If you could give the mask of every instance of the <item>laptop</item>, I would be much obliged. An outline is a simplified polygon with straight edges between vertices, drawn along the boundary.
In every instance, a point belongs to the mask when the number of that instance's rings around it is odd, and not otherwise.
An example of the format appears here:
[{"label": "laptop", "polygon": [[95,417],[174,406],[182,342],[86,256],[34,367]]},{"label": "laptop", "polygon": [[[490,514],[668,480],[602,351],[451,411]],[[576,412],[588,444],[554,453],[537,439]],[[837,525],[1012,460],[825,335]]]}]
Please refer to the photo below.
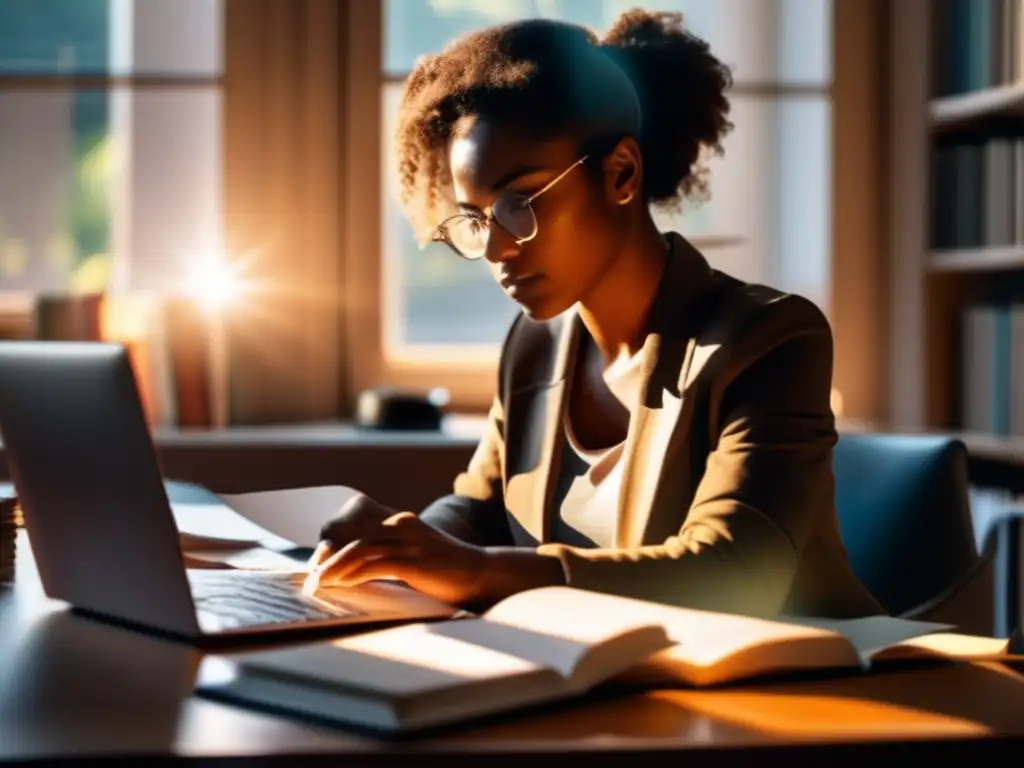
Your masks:
[{"label": "laptop", "polygon": [[449,618],[458,610],[398,583],[379,581],[355,587],[324,587],[313,596],[302,594],[303,569],[276,571],[188,568],[126,349],[120,344],[92,342],[0,341],[0,434],[44,591],[83,613],[193,641],[376,624]]}]

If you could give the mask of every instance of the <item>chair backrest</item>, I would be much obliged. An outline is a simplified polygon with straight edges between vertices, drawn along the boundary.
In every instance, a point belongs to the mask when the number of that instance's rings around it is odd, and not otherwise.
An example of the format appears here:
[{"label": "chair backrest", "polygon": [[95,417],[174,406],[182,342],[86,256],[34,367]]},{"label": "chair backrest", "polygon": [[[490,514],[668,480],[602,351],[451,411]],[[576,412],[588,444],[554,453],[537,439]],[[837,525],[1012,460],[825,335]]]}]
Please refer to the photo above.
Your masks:
[{"label": "chair backrest", "polygon": [[834,451],[837,510],[841,532],[855,574],[892,615],[902,615],[933,599],[965,575],[978,560],[969,503],[967,449],[961,441],[941,436],[874,434],[842,434]]}]

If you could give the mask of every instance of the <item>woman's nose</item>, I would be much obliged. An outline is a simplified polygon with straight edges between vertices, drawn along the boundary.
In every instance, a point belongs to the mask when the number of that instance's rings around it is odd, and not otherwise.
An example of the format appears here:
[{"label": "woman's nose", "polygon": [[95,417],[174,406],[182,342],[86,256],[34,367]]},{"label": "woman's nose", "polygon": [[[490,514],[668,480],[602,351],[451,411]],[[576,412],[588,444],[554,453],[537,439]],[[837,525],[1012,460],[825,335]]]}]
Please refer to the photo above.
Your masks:
[{"label": "woman's nose", "polygon": [[483,257],[492,264],[502,264],[518,256],[521,250],[521,243],[503,227],[496,222],[491,221],[487,237],[487,242]]}]

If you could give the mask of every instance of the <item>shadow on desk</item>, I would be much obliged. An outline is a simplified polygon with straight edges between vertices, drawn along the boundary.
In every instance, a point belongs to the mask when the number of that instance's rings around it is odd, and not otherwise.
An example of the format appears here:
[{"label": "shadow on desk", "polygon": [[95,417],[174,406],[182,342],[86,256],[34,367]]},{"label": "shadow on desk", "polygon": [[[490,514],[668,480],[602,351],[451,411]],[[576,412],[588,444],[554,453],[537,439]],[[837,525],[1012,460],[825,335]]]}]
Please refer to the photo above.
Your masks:
[{"label": "shadow on desk", "polygon": [[[693,743],[762,743],[766,740],[846,741],[924,738],[958,739],[1002,735],[1024,735],[1024,676],[1001,664],[927,665],[895,668],[866,675],[855,674],[812,680],[763,682],[755,686],[730,686],[705,690],[681,689],[656,691],[632,699],[625,717],[620,691],[602,690],[602,699],[530,721],[531,741],[598,740],[640,740],[654,744],[686,738]],[[461,738],[490,741],[516,737],[523,727],[513,718],[462,733]]]},{"label": "shadow on desk", "polygon": [[117,743],[130,750],[134,744],[149,751],[157,743],[172,749],[177,737],[179,710],[192,691],[200,657],[191,647],[108,626],[79,616],[67,610],[59,610],[39,618],[20,639],[1,667],[0,673],[0,709],[0,741],[11,746],[22,739],[31,744],[46,738],[46,732],[58,728],[74,728],[81,749]]}]

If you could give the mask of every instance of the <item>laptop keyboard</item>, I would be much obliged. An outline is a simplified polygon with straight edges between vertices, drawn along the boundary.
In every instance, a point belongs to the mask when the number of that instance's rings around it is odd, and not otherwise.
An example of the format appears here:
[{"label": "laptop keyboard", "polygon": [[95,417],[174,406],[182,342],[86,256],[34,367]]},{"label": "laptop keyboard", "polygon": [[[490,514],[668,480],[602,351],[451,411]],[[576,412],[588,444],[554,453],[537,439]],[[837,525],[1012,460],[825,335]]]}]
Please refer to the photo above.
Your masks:
[{"label": "laptop keyboard", "polygon": [[361,615],[359,611],[339,604],[332,599],[330,604],[302,593],[301,586],[305,574],[284,572],[189,569],[188,574],[194,602],[201,617],[208,614],[219,629],[237,629],[274,625],[331,621]]}]

